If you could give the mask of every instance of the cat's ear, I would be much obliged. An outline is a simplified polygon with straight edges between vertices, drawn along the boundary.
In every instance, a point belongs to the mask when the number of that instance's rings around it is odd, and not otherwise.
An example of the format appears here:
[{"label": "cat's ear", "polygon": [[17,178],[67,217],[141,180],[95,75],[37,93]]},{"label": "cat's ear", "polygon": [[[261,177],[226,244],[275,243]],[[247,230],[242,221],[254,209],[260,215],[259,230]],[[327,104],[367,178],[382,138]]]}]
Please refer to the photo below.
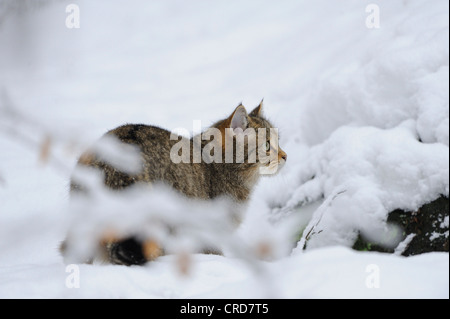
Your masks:
[{"label": "cat's ear", "polygon": [[247,129],[248,123],[248,116],[247,112],[245,108],[241,103],[235,110],[232,114],[229,119],[229,127],[234,130],[232,131],[237,131],[241,130],[244,131]]},{"label": "cat's ear", "polygon": [[263,115],[263,104],[264,98],[257,107],[253,110],[252,111],[249,115],[255,117],[262,117]]}]

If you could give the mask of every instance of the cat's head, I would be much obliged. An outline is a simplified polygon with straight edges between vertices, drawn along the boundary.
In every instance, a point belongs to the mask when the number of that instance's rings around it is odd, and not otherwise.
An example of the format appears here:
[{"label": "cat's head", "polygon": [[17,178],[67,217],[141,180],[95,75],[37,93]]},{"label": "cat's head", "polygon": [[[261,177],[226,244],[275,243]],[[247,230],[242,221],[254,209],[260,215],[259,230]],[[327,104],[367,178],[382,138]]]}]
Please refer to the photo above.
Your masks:
[{"label": "cat's head", "polygon": [[229,117],[221,121],[212,126],[220,130],[222,137],[222,144],[223,156],[225,163],[229,163],[231,159],[235,163],[241,163],[245,166],[259,169],[260,174],[265,175],[271,175],[276,174],[285,163],[287,159],[287,154],[283,151],[279,145],[279,140],[278,129],[273,126],[263,115],[263,101],[255,108],[249,114],[243,104],[239,104]]}]

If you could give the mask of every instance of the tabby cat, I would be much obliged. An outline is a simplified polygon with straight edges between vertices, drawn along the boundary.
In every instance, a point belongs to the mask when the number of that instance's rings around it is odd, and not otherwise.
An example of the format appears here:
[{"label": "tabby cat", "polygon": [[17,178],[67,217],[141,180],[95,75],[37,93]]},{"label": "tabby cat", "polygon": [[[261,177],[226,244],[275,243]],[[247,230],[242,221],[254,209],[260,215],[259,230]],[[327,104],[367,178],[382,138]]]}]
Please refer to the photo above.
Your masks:
[{"label": "tabby cat", "polygon": [[[135,184],[163,182],[187,197],[208,200],[224,196],[239,204],[245,204],[249,199],[250,195],[262,172],[266,169],[265,174],[275,174],[287,160],[287,155],[278,145],[278,134],[271,124],[262,114],[262,102],[249,114],[241,103],[227,118],[217,122],[204,132],[213,131],[221,136],[215,140],[199,138],[195,136],[190,139],[172,134],[167,130],[154,126],[128,124],[109,131],[105,136],[113,136],[123,143],[137,147],[142,159],[142,166],[138,173],[123,172],[97,157],[93,152],[87,151],[79,159],[77,166],[98,169],[103,173],[105,186],[114,190],[121,190]],[[117,239],[113,238],[106,238],[99,244],[103,261],[114,264],[129,265],[141,265],[156,258],[163,253],[162,245],[143,242],[134,237]],[[188,147],[187,161],[173,161],[174,150],[179,145]],[[243,132],[263,130],[262,135],[253,135],[254,147],[250,146],[251,137],[238,139]],[[72,179],[71,186],[71,195],[84,193],[84,188]],[[204,151],[208,145],[208,153],[195,161],[195,151]],[[61,251],[64,256],[68,250],[69,242],[67,238],[61,246]],[[243,157],[238,159],[238,147],[245,150]],[[242,216],[238,214],[234,217],[237,226]],[[216,152],[212,161],[211,148]],[[232,156],[230,161],[230,145]],[[174,152],[177,157],[179,152]]]}]

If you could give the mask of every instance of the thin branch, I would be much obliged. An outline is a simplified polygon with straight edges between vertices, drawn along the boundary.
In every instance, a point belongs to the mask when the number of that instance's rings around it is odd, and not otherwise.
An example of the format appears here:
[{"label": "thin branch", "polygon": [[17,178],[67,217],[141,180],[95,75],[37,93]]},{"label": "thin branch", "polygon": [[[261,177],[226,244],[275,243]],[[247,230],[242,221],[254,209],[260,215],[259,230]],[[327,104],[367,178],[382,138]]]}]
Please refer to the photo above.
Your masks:
[{"label": "thin branch", "polygon": [[310,226],[305,236],[302,236],[302,238],[299,243],[299,247],[302,247],[302,249],[305,249],[308,241],[309,241],[314,234],[318,234],[322,232],[324,230],[320,230],[317,232],[315,232],[316,227],[319,225],[324,215],[334,200],[342,194],[348,191],[346,190],[342,190],[330,197],[323,203],[318,212],[319,216],[317,220],[314,225]]},{"label": "thin branch", "polygon": [[[9,138],[17,140],[22,145],[29,149],[38,150],[39,155],[38,160],[42,163],[47,163],[57,170],[65,174],[70,174],[72,168],[65,161],[54,154],[51,150],[53,143],[56,139],[54,134],[45,127],[45,125],[27,116],[19,111],[14,105],[5,89],[3,89],[0,96],[0,119],[2,120],[0,123],[0,132]],[[36,136],[43,136],[41,140],[36,139]],[[66,140],[62,142],[69,144]],[[33,136],[29,135],[32,131]]]}]

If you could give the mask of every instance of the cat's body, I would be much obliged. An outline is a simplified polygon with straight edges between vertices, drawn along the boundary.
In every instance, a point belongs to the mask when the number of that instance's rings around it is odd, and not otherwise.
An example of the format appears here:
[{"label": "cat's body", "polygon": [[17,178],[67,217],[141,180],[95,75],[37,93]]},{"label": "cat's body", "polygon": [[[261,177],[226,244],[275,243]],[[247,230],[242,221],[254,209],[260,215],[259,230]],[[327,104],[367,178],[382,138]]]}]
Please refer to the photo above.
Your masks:
[{"label": "cat's body", "polygon": [[[221,163],[195,163],[193,158],[194,138],[188,139],[181,137],[177,140],[170,140],[171,132],[154,126],[128,124],[107,132],[107,136],[112,135],[121,142],[137,146],[140,152],[143,166],[138,174],[125,173],[87,153],[80,158],[79,165],[98,168],[105,173],[105,185],[112,189],[119,190],[140,183],[163,182],[176,190],[189,197],[203,199],[213,199],[222,195],[228,195],[238,202],[247,200],[253,185],[247,185],[249,180],[255,179],[259,173],[248,165],[229,163],[225,165]],[[170,153],[175,144],[181,142],[190,146],[190,161],[186,163],[174,163],[170,157]],[[75,192],[79,187],[75,182],[71,186],[71,191]]]},{"label": "cat's body", "polygon": [[[228,197],[240,206],[248,201],[252,190],[259,178],[261,165],[265,165],[258,160],[254,163],[245,158],[244,163],[225,163],[225,149],[224,140],[214,141],[223,151],[222,160],[209,162],[194,160],[195,151],[201,151],[212,141],[194,137],[190,139],[183,137],[171,138],[171,132],[154,126],[142,125],[124,125],[108,132],[105,136],[113,136],[123,143],[136,146],[140,154],[142,166],[136,174],[125,173],[106,163],[88,151],[81,156],[78,165],[97,169],[104,173],[104,184],[111,189],[120,190],[139,183],[149,184],[163,182],[187,197],[205,200],[209,200],[219,197]],[[156,256],[150,258],[143,253],[142,243],[133,238],[127,238],[120,240],[110,240],[102,244],[106,261],[116,264],[142,264]],[[226,129],[269,129],[273,126],[262,117],[262,103],[248,115],[243,105],[238,106],[229,118],[218,122],[211,127],[225,135],[230,133]],[[171,157],[171,153],[177,144],[189,145],[189,161],[175,163]],[[284,164],[287,156],[276,144],[276,164]],[[83,187],[72,181],[71,188],[71,194],[83,191]],[[240,216],[236,213],[235,220],[236,225],[240,220]],[[67,250],[67,241],[62,246],[63,252]],[[259,144],[266,145],[267,141],[258,141]]]}]

